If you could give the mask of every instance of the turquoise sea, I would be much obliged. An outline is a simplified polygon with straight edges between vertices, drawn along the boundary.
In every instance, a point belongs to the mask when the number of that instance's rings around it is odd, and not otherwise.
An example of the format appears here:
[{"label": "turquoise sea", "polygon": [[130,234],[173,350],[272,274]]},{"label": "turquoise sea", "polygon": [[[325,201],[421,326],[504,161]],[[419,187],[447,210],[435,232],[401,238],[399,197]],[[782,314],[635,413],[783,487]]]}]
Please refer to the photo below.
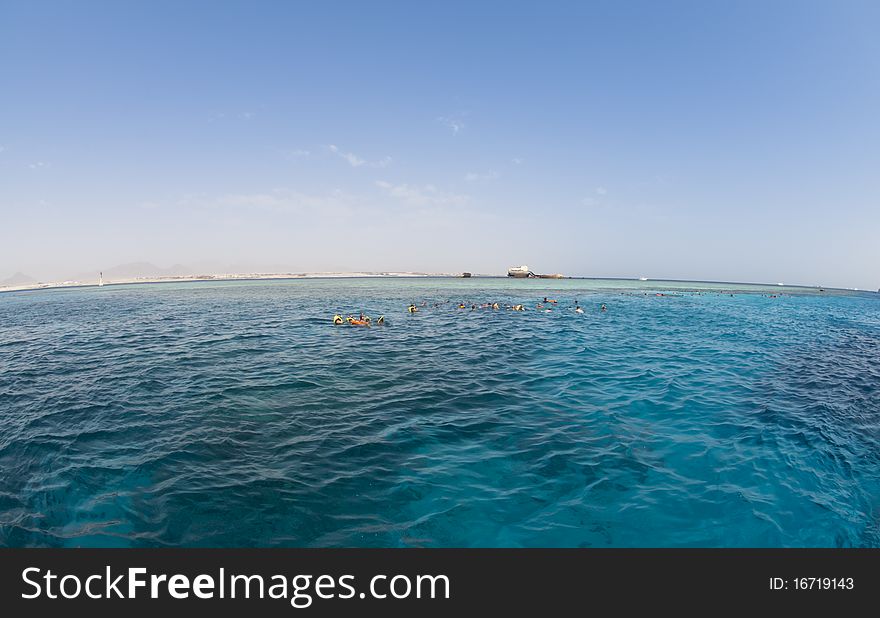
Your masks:
[{"label": "turquoise sea", "polygon": [[[880,294],[805,289],[644,281],[464,279],[317,279],[129,285],[0,294],[0,546],[570,546],[880,546]],[[388,322],[371,328],[332,325],[331,316],[362,311]],[[490,302],[526,305],[526,311],[456,309],[456,305]],[[534,310],[544,295],[559,300],[550,313]],[[428,303],[411,316],[406,305]]]}]

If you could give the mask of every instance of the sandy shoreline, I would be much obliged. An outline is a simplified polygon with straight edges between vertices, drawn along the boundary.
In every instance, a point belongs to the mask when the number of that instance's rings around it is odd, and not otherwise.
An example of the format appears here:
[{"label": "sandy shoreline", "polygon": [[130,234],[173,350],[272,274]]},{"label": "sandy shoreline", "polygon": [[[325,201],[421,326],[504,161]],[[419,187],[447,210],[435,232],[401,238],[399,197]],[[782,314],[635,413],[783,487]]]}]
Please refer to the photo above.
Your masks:
[{"label": "sandy shoreline", "polygon": [[[224,273],[189,275],[174,275],[104,279],[103,286],[184,282],[235,281],[303,279],[356,278],[462,278],[462,273],[390,272],[377,272],[243,273]],[[672,279],[639,280],[625,277],[617,278],[595,277],[563,277],[568,280],[603,281],[624,281],[636,284],[648,283],[648,288],[702,291],[709,290],[731,292],[735,289],[740,292],[746,291],[738,288],[753,288],[759,292],[796,294],[811,293],[880,293],[852,288],[819,287],[793,284],[786,285],[780,284],[712,281],[695,281]],[[98,278],[87,280],[76,280],[32,283],[13,286],[0,286],[0,293],[10,292],[99,287]],[[472,278],[492,278],[507,279],[505,275],[473,273]],[[528,278],[514,281],[559,281],[556,279]],[[690,284],[684,288],[678,284]]]},{"label": "sandy shoreline", "polygon": [[[140,277],[134,278],[104,279],[103,286],[137,284],[180,282],[217,281],[250,280],[329,278],[412,278],[435,277],[460,277],[461,273],[428,273],[406,272],[325,272],[321,273],[228,273],[174,276]],[[0,286],[0,292],[6,292],[87,287],[97,287],[99,282],[98,278],[91,280],[31,283],[15,286]]]}]

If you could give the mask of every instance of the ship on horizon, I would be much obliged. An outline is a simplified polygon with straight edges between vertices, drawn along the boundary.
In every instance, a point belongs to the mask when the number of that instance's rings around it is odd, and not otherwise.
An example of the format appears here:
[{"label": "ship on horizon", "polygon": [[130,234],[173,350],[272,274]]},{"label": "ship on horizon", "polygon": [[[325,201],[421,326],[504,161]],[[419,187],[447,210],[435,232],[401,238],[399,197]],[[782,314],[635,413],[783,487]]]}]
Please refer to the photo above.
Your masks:
[{"label": "ship on horizon", "polygon": [[561,279],[565,276],[559,273],[551,274],[537,274],[530,270],[526,264],[518,267],[512,267],[508,269],[507,276],[517,278],[532,278],[555,279]]},{"label": "ship on horizon", "polygon": [[523,278],[527,278],[535,275],[529,269],[527,265],[521,265],[523,266],[509,268],[507,273],[508,277]]}]

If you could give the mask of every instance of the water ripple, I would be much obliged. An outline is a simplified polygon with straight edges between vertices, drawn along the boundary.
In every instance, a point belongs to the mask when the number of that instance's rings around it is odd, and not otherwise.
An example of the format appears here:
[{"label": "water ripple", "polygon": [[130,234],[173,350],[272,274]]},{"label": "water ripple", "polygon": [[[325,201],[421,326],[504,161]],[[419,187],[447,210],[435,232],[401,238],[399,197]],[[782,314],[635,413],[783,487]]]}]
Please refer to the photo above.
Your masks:
[{"label": "water ripple", "polygon": [[[316,280],[135,286],[0,295],[0,545],[79,546],[880,546],[880,302],[867,296],[726,294],[679,290],[663,298],[630,289],[600,289],[566,281],[545,289],[535,282],[428,280]],[[333,327],[330,315],[361,310],[388,319],[384,328]],[[527,304],[527,312],[456,309],[488,301]],[[561,301],[551,313],[535,312],[535,302],[547,294]],[[406,304],[425,301],[428,305],[413,316],[403,311]],[[587,312],[572,312],[575,297]]]}]

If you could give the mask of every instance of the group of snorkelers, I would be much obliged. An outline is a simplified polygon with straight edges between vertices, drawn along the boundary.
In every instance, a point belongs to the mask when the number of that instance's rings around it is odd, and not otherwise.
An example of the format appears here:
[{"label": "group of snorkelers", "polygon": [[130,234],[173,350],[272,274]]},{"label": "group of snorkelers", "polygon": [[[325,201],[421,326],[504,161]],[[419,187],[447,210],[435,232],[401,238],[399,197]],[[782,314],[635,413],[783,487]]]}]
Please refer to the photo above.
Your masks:
[{"label": "group of snorkelers", "polygon": [[[502,309],[516,311],[527,311],[524,304],[502,304],[496,301],[477,304],[469,301],[454,303],[455,308],[462,310],[469,309],[473,311],[483,309],[498,310]],[[338,325],[347,324],[355,326],[362,326],[381,325],[385,324],[385,319],[382,315],[374,322],[362,312],[357,317],[350,315],[344,318],[339,314],[333,315],[333,324]],[[551,312],[560,304],[557,300],[545,297],[534,306],[536,311]],[[419,313],[420,309],[430,306],[426,300],[418,304],[414,303],[409,304],[406,309],[409,314]],[[581,314],[585,313],[584,308],[575,299],[573,312]],[[657,297],[680,296],[680,293],[665,293],[657,292],[652,294]],[[453,301],[447,300],[433,303],[431,307],[438,308],[449,304]],[[607,312],[608,308],[605,303],[600,303],[599,312]],[[773,298],[781,297],[782,293],[761,295]],[[733,297],[735,293],[723,291],[719,293]],[[696,292],[701,296],[704,292]],[[648,291],[643,294],[648,297]]]},{"label": "group of snorkelers", "polygon": [[[536,310],[542,310],[546,312],[552,311],[554,306],[559,305],[557,300],[544,297],[543,301],[536,304]],[[575,305],[574,310],[577,313],[583,314],[584,310],[580,305],[578,300],[574,300]],[[606,303],[601,303],[599,309],[602,312],[606,312],[607,308]]]},{"label": "group of snorkelers", "polygon": [[[361,326],[370,327],[373,323],[371,317],[366,315],[362,311],[357,318],[351,315],[344,318],[339,314],[333,315],[333,324],[336,325],[348,324],[354,326]],[[385,325],[385,316],[380,316],[375,323],[377,325]]]},{"label": "group of snorkelers", "polygon": [[[502,304],[496,301],[479,303],[459,302],[455,304],[456,308],[462,310],[496,310],[527,311],[524,304]],[[338,325],[347,324],[355,326],[371,326],[373,323],[370,317],[361,312],[357,317],[350,315],[344,318],[339,314],[333,315],[333,324]],[[549,312],[559,304],[557,300],[544,297],[542,301],[537,303],[534,308],[539,311]],[[413,303],[409,304],[406,309],[408,313],[413,314],[418,313],[421,309],[429,306],[426,300],[419,304]],[[573,311],[583,315],[584,309],[580,306],[579,301],[575,300]],[[437,308],[452,302],[448,300],[446,301],[433,303],[432,307]],[[385,316],[381,316],[376,320],[375,325],[381,325],[385,323]],[[599,307],[599,312],[607,312],[607,306],[603,302]]]}]

